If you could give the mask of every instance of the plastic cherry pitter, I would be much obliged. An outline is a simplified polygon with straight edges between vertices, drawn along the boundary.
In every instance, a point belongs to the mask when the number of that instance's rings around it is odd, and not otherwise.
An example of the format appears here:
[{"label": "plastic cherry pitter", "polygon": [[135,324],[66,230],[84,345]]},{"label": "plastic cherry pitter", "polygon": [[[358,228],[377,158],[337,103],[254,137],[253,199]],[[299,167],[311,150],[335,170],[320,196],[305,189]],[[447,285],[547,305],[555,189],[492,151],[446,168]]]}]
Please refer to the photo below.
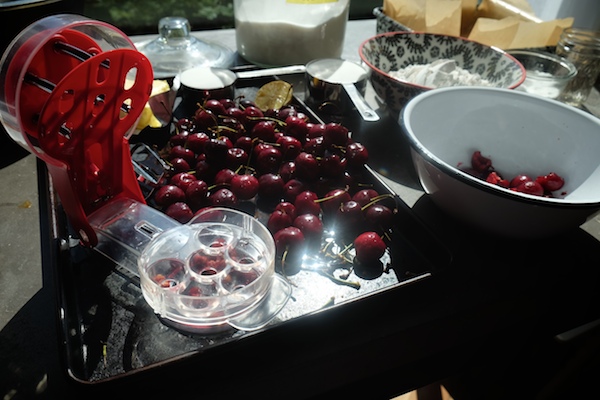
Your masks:
[{"label": "plastic cherry pitter", "polygon": [[115,199],[128,199],[145,204],[132,164],[127,135],[135,126],[152,90],[153,73],[149,60],[137,50],[127,36],[111,25],[76,15],[63,14],[44,18],[24,29],[9,45],[0,62],[0,82],[4,83],[0,95],[0,115],[8,133],[13,139],[45,162],[65,212],[84,246],[94,247],[98,242],[96,233],[88,220],[88,216]]},{"label": "plastic cherry pitter", "polygon": [[[78,232],[81,243],[92,248],[140,277],[142,293],[157,314],[179,329],[201,333],[216,332],[226,329],[256,330],[262,328],[283,308],[292,293],[289,283],[274,272],[274,241],[268,230],[253,217],[240,211],[214,209],[198,214],[189,224],[182,224],[146,204],[133,165],[128,141],[151,94],[153,79],[151,63],[122,32],[108,24],[75,15],[64,14],[44,18],[26,28],[12,41],[0,61],[0,118],[11,138],[45,162],[70,224]],[[205,271],[197,261],[212,257],[222,262],[224,269]]]}]

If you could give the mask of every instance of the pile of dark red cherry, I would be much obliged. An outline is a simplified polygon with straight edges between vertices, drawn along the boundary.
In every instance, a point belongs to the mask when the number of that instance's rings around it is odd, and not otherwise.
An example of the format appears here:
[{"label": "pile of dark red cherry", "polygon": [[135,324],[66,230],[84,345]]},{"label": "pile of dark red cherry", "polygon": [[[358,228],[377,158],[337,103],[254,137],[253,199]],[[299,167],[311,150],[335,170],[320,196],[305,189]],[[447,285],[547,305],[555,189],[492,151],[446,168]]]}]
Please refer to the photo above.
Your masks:
[{"label": "pile of dark red cherry", "polygon": [[515,176],[510,180],[505,178],[498,172],[495,169],[490,158],[482,155],[480,151],[474,151],[471,158],[470,168],[459,165],[460,169],[487,182],[515,191],[537,196],[554,197],[553,192],[561,189],[564,185],[564,179],[555,172],[551,172],[545,175],[541,175],[534,178],[526,174],[519,174]]},{"label": "pile of dark red cherry", "polygon": [[[175,121],[176,129],[168,144],[159,154],[171,167],[162,184],[154,189],[148,203],[182,223],[188,222],[199,211],[212,205],[242,209],[250,202],[267,216],[264,222],[274,237],[278,256],[292,261],[292,255],[305,253],[308,246],[317,246],[322,251],[322,240],[325,227],[341,232],[353,250],[352,262],[377,264],[386,251],[386,235],[390,228],[396,203],[391,195],[375,190],[372,177],[367,175],[368,152],[365,146],[353,140],[347,128],[340,123],[314,123],[299,107],[289,105],[277,110],[261,111],[250,99],[208,99],[192,116]],[[338,256],[344,258],[343,250]]]}]

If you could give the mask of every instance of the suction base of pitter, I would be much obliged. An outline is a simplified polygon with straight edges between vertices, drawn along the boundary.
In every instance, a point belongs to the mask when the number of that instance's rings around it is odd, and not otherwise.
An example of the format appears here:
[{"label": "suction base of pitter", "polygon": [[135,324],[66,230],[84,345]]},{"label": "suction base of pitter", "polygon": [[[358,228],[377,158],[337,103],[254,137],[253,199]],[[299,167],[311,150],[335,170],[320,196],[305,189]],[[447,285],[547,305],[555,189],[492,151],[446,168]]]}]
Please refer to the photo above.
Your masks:
[{"label": "suction base of pitter", "polygon": [[[26,28],[13,39],[0,60],[0,115],[2,123],[13,140],[45,162],[62,207],[71,225],[78,234],[81,244],[97,251],[141,278],[143,296],[163,321],[180,329],[193,332],[206,333],[228,329],[254,330],[264,327],[283,307],[289,298],[291,290],[288,283],[273,272],[273,262],[265,264],[262,258],[250,272],[245,261],[238,265],[230,260],[232,277],[220,272],[193,275],[194,271],[188,268],[185,276],[176,284],[158,279],[159,272],[149,280],[146,267],[140,265],[145,251],[163,236],[176,231],[175,241],[187,236],[186,243],[193,243],[196,232],[193,224],[183,225],[146,204],[133,165],[128,141],[151,94],[153,79],[152,65],[126,35],[111,25],[76,15],[62,14],[43,18]],[[231,286],[231,280],[239,275],[247,280]],[[266,245],[264,252],[253,257],[271,257]],[[207,283],[213,274],[220,277],[220,282]],[[194,248],[187,248],[191,259],[195,253]],[[246,216],[245,225],[251,223],[254,218]]]}]

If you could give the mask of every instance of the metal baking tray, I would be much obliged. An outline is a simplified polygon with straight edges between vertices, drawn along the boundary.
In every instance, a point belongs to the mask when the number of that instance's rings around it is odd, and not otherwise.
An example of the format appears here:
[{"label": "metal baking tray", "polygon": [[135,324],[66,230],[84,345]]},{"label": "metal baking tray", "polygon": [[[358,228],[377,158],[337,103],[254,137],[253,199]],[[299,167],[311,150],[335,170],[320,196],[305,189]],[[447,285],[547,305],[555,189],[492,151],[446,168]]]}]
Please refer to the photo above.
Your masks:
[{"label": "metal baking tray", "polygon": [[[302,269],[288,276],[293,286],[291,298],[283,309],[265,328],[252,332],[230,330],[216,334],[193,334],[176,330],[162,321],[144,300],[136,274],[113,263],[94,250],[80,246],[70,235],[69,226],[61,213],[59,201],[51,195],[49,199],[49,211],[58,221],[55,234],[62,245],[56,258],[53,272],[58,290],[57,294],[65,365],[68,375],[77,382],[89,385],[118,381],[153,370],[173,369],[183,361],[200,362],[210,353],[211,359],[228,350],[230,346],[252,346],[256,338],[277,328],[292,324],[301,324],[312,315],[327,313],[338,315],[349,313],[358,318],[369,313],[367,305],[390,302],[408,287],[417,287],[432,279],[452,263],[452,255],[448,250],[413,213],[403,200],[386,185],[371,168],[366,165],[362,177],[381,193],[391,193],[397,211],[394,217],[389,258],[381,271],[373,272],[353,270],[341,272],[350,284],[342,284],[317,270]],[[273,77],[238,82],[238,94],[250,98],[260,86]],[[294,96],[294,103],[317,121],[323,118],[309,108],[299,96]],[[302,87],[302,76],[282,77],[296,80],[296,88]]]}]

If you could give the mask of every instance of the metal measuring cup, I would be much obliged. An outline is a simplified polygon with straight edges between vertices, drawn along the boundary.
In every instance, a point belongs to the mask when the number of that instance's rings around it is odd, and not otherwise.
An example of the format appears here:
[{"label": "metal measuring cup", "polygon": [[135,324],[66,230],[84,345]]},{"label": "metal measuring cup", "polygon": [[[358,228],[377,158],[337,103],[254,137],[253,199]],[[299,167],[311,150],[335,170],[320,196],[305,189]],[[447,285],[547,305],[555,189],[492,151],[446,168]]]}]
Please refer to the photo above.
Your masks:
[{"label": "metal measuring cup", "polygon": [[343,114],[352,109],[356,109],[364,121],[379,121],[379,116],[368,104],[364,99],[369,73],[365,68],[358,64],[347,60],[328,58],[313,60],[307,64],[305,76],[306,80],[307,95],[309,102],[321,107],[329,105],[334,107],[339,113]]}]

